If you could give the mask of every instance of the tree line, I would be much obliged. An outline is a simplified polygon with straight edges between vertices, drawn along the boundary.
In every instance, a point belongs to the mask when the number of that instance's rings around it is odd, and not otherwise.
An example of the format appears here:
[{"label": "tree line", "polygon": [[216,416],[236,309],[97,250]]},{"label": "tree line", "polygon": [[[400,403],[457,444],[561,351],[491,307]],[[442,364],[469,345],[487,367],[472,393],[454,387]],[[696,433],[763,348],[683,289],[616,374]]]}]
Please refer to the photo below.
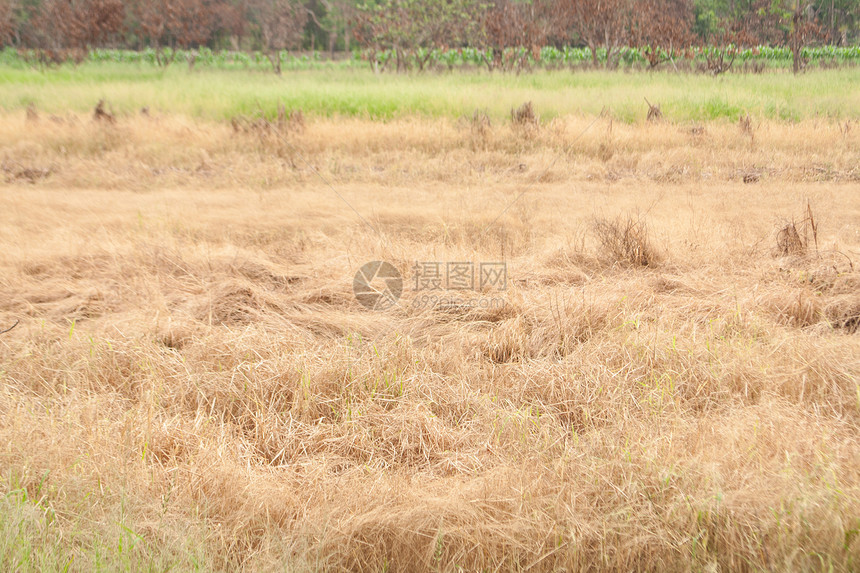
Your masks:
[{"label": "tree line", "polygon": [[169,65],[178,50],[213,49],[258,50],[267,54],[275,71],[280,72],[283,50],[310,49],[334,52],[362,49],[373,66],[379,64],[378,54],[391,54],[395,70],[423,69],[434,51],[462,48],[479,49],[487,69],[520,69],[545,46],[579,46],[589,48],[594,65],[616,66],[623,47],[636,46],[642,50],[651,68],[683,56],[690,48],[706,46],[707,67],[716,74],[730,68],[738,49],[751,46],[784,46],[791,49],[795,72],[802,66],[802,47],[812,44],[853,45],[860,39],[860,0],[126,0],[0,0],[0,46],[27,51],[46,63],[81,59],[94,48],[154,49],[159,65]]}]

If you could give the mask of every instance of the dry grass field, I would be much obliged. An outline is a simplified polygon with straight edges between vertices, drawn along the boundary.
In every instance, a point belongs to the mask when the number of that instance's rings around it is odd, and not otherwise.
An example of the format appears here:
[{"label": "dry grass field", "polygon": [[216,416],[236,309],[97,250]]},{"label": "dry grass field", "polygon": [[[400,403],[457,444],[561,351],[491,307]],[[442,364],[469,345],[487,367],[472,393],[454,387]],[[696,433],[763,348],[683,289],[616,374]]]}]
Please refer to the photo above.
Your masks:
[{"label": "dry grass field", "polygon": [[[0,330],[21,323],[0,337],[0,557],[3,570],[507,571],[620,570],[630,571],[857,570],[860,562],[860,125],[833,120],[626,123],[604,116],[565,115],[531,126],[480,117],[390,120],[308,117],[272,127],[244,120],[222,122],[153,111],[100,122],[83,113],[54,116],[17,110],[0,114]],[[507,262],[506,291],[459,291],[447,301],[427,302],[413,281],[415,261]],[[353,296],[353,277],[364,262],[392,262],[404,276],[403,298],[389,311],[368,311]],[[489,295],[505,300],[501,305],[470,304]]]}]

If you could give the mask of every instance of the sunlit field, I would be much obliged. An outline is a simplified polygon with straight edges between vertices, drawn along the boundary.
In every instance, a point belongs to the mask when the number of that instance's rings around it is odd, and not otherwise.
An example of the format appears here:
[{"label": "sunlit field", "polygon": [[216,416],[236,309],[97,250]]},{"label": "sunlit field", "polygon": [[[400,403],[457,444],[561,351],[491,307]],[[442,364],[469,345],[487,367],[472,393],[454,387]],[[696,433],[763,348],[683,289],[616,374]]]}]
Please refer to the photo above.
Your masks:
[{"label": "sunlit field", "polygon": [[376,75],[365,69],[295,71],[279,77],[265,70],[245,72],[202,68],[191,73],[180,63],[165,70],[133,64],[89,63],[76,67],[69,66],[45,72],[29,68],[0,67],[0,108],[9,112],[20,111],[33,104],[46,113],[89,112],[100,98],[107,98],[117,112],[132,114],[145,107],[213,120],[228,120],[236,115],[256,113],[262,110],[272,114],[279,104],[315,115],[383,120],[412,117],[458,119],[480,109],[499,121],[508,117],[512,107],[532,99],[544,120],[570,115],[589,116],[609,110],[616,119],[630,124],[644,120],[645,98],[661,106],[667,118],[675,121],[736,120],[740,114],[749,113],[760,118],[793,121],[811,118],[860,119],[860,66],[834,70],[814,70],[795,76],[787,71],[752,74],[732,73],[715,78],[705,74],[656,72],[544,71],[518,75],[479,71],[403,75],[390,73]]},{"label": "sunlit field", "polygon": [[[170,70],[164,75],[85,65],[78,71],[0,70],[0,332],[0,360],[0,569],[13,571],[172,570],[270,571],[857,570],[860,562],[860,131],[857,70],[727,77],[600,72],[394,77],[356,71],[268,74]],[[354,293],[356,272],[368,261],[388,261],[403,277],[400,299],[371,310]],[[477,278],[469,288],[454,288],[448,264],[471,264]],[[481,265],[504,265],[506,281],[481,283]],[[645,98],[661,107],[662,119],[647,122]],[[425,281],[429,267],[441,271],[438,289]],[[100,98],[107,100],[100,120],[92,112]]]}]

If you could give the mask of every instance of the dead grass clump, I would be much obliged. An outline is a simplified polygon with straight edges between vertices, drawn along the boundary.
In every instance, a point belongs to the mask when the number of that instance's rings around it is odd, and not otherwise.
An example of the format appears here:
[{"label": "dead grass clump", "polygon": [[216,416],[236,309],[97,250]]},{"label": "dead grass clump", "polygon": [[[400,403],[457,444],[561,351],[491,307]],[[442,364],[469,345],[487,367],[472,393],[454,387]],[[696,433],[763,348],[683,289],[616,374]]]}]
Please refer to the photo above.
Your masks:
[{"label": "dead grass clump", "polygon": [[492,125],[490,118],[486,110],[480,110],[476,109],[473,113],[471,121],[471,128],[473,133],[482,137],[485,137],[490,132]]},{"label": "dead grass clump", "polygon": [[106,107],[106,103],[104,99],[99,101],[94,109],[93,116],[93,120],[97,122],[103,122],[108,124],[112,124],[116,123],[116,119],[113,113],[110,112]]},{"label": "dead grass clump", "polygon": [[12,165],[5,163],[0,168],[4,173],[6,183],[11,183],[17,181],[22,181],[33,184],[46,179],[52,174],[52,168],[48,168],[28,167],[20,165]]},{"label": "dead grass clump", "polygon": [[39,116],[36,107],[34,103],[30,103],[26,110],[26,117],[27,121],[33,123],[38,122]]},{"label": "dead grass clump", "polygon": [[599,144],[597,156],[604,163],[609,161],[615,155],[615,150],[613,144],[609,141],[604,141]]},{"label": "dead grass clump", "polygon": [[[505,571],[523,569],[550,571],[583,568],[570,559],[572,543],[556,527],[548,512],[536,509],[527,522],[522,521],[516,499],[516,478],[506,476],[508,468],[502,468],[486,478],[464,482],[454,482],[456,493],[433,491],[405,480],[399,480],[387,488],[359,495],[366,509],[346,515],[331,530],[325,532],[319,549],[328,559],[328,569],[348,571]],[[520,487],[531,495],[544,497],[547,485],[522,483]],[[346,549],[361,546],[361,551]],[[578,538],[576,549],[582,551]]]},{"label": "dead grass clump", "polygon": [[305,119],[302,111],[298,109],[287,112],[285,106],[279,105],[275,119],[269,120],[262,110],[251,116],[234,116],[230,121],[234,133],[247,134],[256,138],[262,148],[274,148],[280,157],[290,153],[291,147],[288,137],[294,134],[302,134],[305,130]]},{"label": "dead grass clump", "polygon": [[296,132],[304,132],[306,125],[304,116],[302,110],[298,109],[294,110],[291,110],[288,117],[288,124],[291,131]]},{"label": "dead grass clump", "polygon": [[538,121],[538,117],[534,109],[533,103],[531,101],[527,101],[518,108],[512,109],[511,113],[512,119],[512,123],[519,126],[528,125],[537,125]]},{"label": "dead grass clump", "polygon": [[841,330],[848,334],[854,334],[860,332],[860,298],[854,294],[854,296],[842,297],[830,302],[823,311],[823,314],[834,328]]},{"label": "dead grass clump", "polygon": [[580,346],[599,336],[606,329],[617,323],[618,310],[600,301],[575,300],[564,297],[554,297],[548,301],[539,305],[540,311],[526,316],[519,314],[501,322],[490,331],[483,346],[483,354],[491,362],[497,364],[520,363],[535,359],[557,359],[567,356]]},{"label": "dead grass clump", "polygon": [[490,332],[485,347],[485,355],[492,363],[503,364],[514,362],[519,362],[529,357],[528,344],[528,329],[524,324],[521,316],[504,322],[498,327]]},{"label": "dead grass clump", "polygon": [[[614,156],[616,151],[614,142],[613,131],[614,122],[612,117],[610,114],[605,138],[603,138],[598,147],[597,156],[602,162],[606,163]],[[608,115],[601,111],[601,116]]]},{"label": "dead grass clump", "polygon": [[231,120],[231,125],[235,133],[244,133],[249,134],[264,135],[268,134],[271,129],[271,124],[265,118],[259,117],[234,116]]},{"label": "dead grass clump", "polygon": [[211,287],[211,299],[206,303],[200,305],[196,314],[197,319],[214,325],[231,326],[243,326],[258,321],[269,310],[281,308],[281,304],[276,300],[274,294],[267,292],[248,282],[237,280],[227,280]]},{"label": "dead grass clump", "polygon": [[781,255],[785,256],[792,255],[802,255],[806,253],[807,245],[805,238],[798,231],[796,224],[792,221],[783,226],[777,233],[777,252]]},{"label": "dead grass clump", "polygon": [[756,183],[760,181],[760,175],[758,172],[750,171],[742,175],[742,179],[745,184],[749,184]]},{"label": "dead grass clump", "polygon": [[666,165],[663,167],[658,169],[653,172],[649,173],[649,177],[654,181],[661,183],[681,183],[690,177],[690,167],[687,165]]},{"label": "dead grass clump", "polygon": [[751,116],[748,113],[740,117],[738,125],[740,130],[744,135],[753,136],[753,129]]},{"label": "dead grass clump", "polygon": [[810,270],[807,279],[811,287],[830,296],[850,295],[860,293],[860,273],[854,272],[853,261],[842,253],[833,251],[823,254],[819,268]]},{"label": "dead grass clump", "polygon": [[159,331],[156,336],[156,341],[167,348],[176,350],[180,350],[192,341],[194,336],[195,330],[191,324],[172,322]]},{"label": "dead grass clump", "polygon": [[802,219],[798,222],[794,220],[786,222],[776,233],[776,255],[781,256],[805,256],[812,244],[818,253],[818,229],[810,205],[807,201],[806,209]]},{"label": "dead grass clump", "polygon": [[140,399],[148,378],[151,374],[142,359],[146,354],[146,349],[142,347],[135,348],[131,345],[123,344],[103,344],[89,347],[88,362],[79,366],[77,374],[84,388],[89,388],[97,392],[115,392],[129,399],[136,400]]},{"label": "dead grass clump", "polygon": [[661,258],[650,241],[647,224],[643,218],[628,215],[611,220],[604,218],[595,219],[592,224],[592,230],[600,244],[600,254],[614,263],[620,263],[635,266],[652,266],[659,262]]},{"label": "dead grass clump", "polygon": [[247,121],[244,117],[240,116],[234,116],[230,118],[230,124],[232,128],[234,133],[238,133],[246,131],[245,127],[245,122]]},{"label": "dead grass clump", "polygon": [[198,429],[180,418],[175,420],[166,421],[150,431],[147,452],[152,462],[164,466],[174,466],[191,458],[198,450]]},{"label": "dead grass clump", "polygon": [[539,129],[539,117],[535,110],[532,101],[527,101],[519,107],[511,110],[511,120],[513,128],[518,132],[530,136],[536,134]]},{"label": "dead grass clump", "polygon": [[749,139],[750,149],[754,148],[755,144],[755,132],[753,124],[752,119],[749,113],[747,113],[740,117],[739,120],[738,125],[742,135],[747,136]]},{"label": "dead grass clump", "polygon": [[822,319],[822,311],[820,301],[807,288],[793,292],[785,292],[770,301],[770,305],[773,313],[779,322],[788,326],[804,328],[817,324]]},{"label": "dead grass clump", "polygon": [[531,337],[532,354],[543,358],[550,357],[566,357],[580,346],[601,335],[604,330],[617,323],[618,311],[602,301],[584,300],[573,300],[560,297],[547,304],[550,316],[540,315],[540,325],[534,328]]},{"label": "dead grass clump", "polygon": [[285,106],[279,105],[278,109],[277,124],[279,132],[284,133],[303,133],[305,129],[305,120],[302,110],[298,109],[291,110],[287,113]]},{"label": "dead grass clump", "polygon": [[490,138],[492,130],[492,124],[489,116],[485,110],[480,110],[476,109],[473,113],[470,123],[470,128],[473,145],[476,144],[481,148],[485,148]]},{"label": "dead grass clump", "polygon": [[648,122],[658,122],[662,120],[663,116],[659,103],[655,105],[653,105],[645,98],[646,103],[649,107],[648,113],[646,118]]},{"label": "dead grass clump", "polygon": [[280,270],[270,263],[260,260],[245,260],[237,264],[232,264],[228,266],[230,271],[241,275],[254,282],[254,284],[263,285],[272,290],[279,291],[285,291],[300,284],[305,281],[307,277],[291,274],[283,274]]}]

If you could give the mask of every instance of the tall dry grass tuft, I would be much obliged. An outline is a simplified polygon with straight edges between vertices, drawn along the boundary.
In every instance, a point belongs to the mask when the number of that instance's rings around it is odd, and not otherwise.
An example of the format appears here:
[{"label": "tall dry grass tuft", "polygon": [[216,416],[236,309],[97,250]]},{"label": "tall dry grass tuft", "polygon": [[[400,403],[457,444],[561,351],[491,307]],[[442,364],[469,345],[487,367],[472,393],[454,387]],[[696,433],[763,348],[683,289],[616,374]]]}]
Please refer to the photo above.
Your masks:
[{"label": "tall dry grass tuft", "polygon": [[811,246],[814,246],[816,254],[818,253],[818,228],[809,202],[807,202],[806,209],[799,223],[794,220],[785,223],[778,231],[776,235],[776,253],[781,256],[803,256],[807,254]]},{"label": "tall dry grass tuft", "polygon": [[527,101],[517,108],[511,108],[511,124],[515,133],[530,139],[536,137],[540,130],[540,123],[539,116],[535,110],[532,101]]},{"label": "tall dry grass tuft", "polygon": [[31,123],[37,123],[39,120],[39,116],[38,111],[34,103],[31,102],[27,107],[26,112],[26,120]]},{"label": "tall dry grass tuft", "polygon": [[662,258],[650,240],[647,223],[642,216],[626,215],[612,220],[604,218],[596,218],[592,223],[592,231],[599,241],[600,255],[611,262],[634,266],[648,267],[658,264]]},{"label": "tall dry grass tuft", "polygon": [[651,104],[645,97],[645,101],[649,108],[647,113],[646,120],[649,122],[657,122],[661,121],[663,117],[663,113],[661,109],[660,104]]},{"label": "tall dry grass tuft", "polygon": [[489,116],[485,110],[480,110],[476,109],[473,113],[470,122],[470,128],[473,144],[473,149],[487,149],[492,132],[492,123]]},{"label": "tall dry grass tuft", "polygon": [[753,139],[754,135],[754,132],[752,123],[752,119],[748,112],[744,115],[740,116],[738,124],[740,130],[743,134],[748,136]]},{"label": "tall dry grass tuft", "polygon": [[116,123],[116,117],[108,110],[107,105],[104,99],[100,99],[96,105],[93,112],[93,121],[98,122],[102,122],[110,124]]}]

